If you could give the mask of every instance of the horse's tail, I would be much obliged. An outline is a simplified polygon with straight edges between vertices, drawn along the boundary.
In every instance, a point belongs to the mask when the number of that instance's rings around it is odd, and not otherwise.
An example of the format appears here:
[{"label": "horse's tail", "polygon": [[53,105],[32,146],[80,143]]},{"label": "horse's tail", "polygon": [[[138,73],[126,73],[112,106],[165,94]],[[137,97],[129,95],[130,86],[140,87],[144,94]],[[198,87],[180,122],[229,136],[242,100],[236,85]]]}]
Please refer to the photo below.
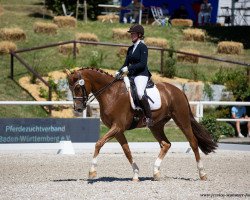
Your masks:
[{"label": "horse's tail", "polygon": [[[202,152],[207,155],[208,154],[215,151],[218,146],[216,142],[214,141],[213,140],[211,135],[207,129],[196,121],[193,115],[189,104],[188,103],[189,108],[189,112],[190,116],[192,130],[194,134],[198,141],[198,145]],[[187,97],[186,98],[187,100]]]},{"label": "horse's tail", "polygon": [[214,150],[218,147],[217,142],[213,141],[211,134],[200,124],[196,121],[191,112],[192,117],[191,118],[191,126],[194,134],[198,141],[198,145],[202,152],[207,155],[208,154],[215,151]]}]

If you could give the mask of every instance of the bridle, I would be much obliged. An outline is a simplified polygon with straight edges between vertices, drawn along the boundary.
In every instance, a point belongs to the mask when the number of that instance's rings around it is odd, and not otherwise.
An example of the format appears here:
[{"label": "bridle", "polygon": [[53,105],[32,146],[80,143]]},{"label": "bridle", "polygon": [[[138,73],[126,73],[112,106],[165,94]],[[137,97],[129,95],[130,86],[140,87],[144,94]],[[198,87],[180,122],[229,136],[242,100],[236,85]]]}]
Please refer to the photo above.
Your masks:
[{"label": "bridle", "polygon": [[[112,82],[109,83],[99,90],[91,95],[92,96],[88,96],[87,91],[85,86],[85,82],[83,78],[79,72],[78,71],[78,76],[79,76],[78,80],[74,83],[73,87],[71,87],[71,89],[73,97],[74,106],[74,110],[76,109],[76,105],[75,101],[77,100],[81,102],[81,106],[80,110],[85,110],[88,104],[89,104],[98,96],[104,91],[117,81],[118,79],[115,78]],[[82,96],[79,97],[75,95],[75,88],[79,85],[80,87],[82,92]]]}]

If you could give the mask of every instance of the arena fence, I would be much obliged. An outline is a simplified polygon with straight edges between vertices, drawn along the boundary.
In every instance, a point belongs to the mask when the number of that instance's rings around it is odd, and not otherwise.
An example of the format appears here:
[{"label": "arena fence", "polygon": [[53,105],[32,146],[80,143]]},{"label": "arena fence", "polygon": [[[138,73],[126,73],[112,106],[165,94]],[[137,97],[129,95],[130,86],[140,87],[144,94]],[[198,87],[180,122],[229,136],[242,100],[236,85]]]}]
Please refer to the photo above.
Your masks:
[{"label": "arena fence", "polygon": [[[76,59],[77,51],[77,45],[78,43],[82,44],[91,45],[98,45],[116,47],[129,47],[130,45],[123,44],[119,44],[102,42],[82,41],[74,40],[70,40],[72,41],[67,41],[63,42],[40,46],[36,47],[21,49],[15,51],[11,51],[10,54],[11,58],[10,59],[10,78],[14,80],[14,58],[15,58],[30,72],[39,79],[47,86],[49,91],[48,100],[51,101],[52,99],[52,88],[50,84],[44,79],[42,77],[34,68],[18,55],[19,54],[25,52],[33,51],[48,48],[54,47],[66,44],[72,44],[73,42],[73,58]],[[250,64],[246,63],[218,58],[190,53],[175,50],[166,48],[156,47],[149,46],[148,49],[159,51],[160,51],[161,63],[160,68],[160,72],[163,73],[164,59],[164,52],[167,51],[171,51],[175,53],[183,54],[187,55],[194,56],[206,59],[222,62],[234,64],[247,67],[247,75],[250,83]],[[51,113],[51,106],[49,106],[49,113]]]},{"label": "arena fence", "polygon": [[[225,101],[189,101],[190,105],[192,105],[196,107],[195,117],[199,122],[204,116],[204,107],[209,106],[220,106],[218,105],[227,106],[236,106],[234,105],[241,106],[250,106],[250,102],[243,102]],[[0,106],[3,105],[38,105],[42,106],[49,105],[73,105],[73,101],[0,101]],[[240,119],[222,118],[218,118],[215,120],[220,121],[226,121],[224,122],[231,121],[250,121],[250,118],[246,119]],[[83,113],[83,118],[86,118],[86,109]]]}]

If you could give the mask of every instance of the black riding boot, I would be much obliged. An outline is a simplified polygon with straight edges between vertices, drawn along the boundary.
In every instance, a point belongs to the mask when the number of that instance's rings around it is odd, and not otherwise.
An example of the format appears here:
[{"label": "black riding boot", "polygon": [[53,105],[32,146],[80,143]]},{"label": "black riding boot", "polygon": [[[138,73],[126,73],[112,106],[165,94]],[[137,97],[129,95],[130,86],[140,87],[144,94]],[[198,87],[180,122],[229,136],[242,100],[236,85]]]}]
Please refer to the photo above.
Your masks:
[{"label": "black riding boot", "polygon": [[147,98],[144,94],[142,98],[140,101],[141,104],[143,108],[146,118],[146,123],[148,127],[153,126],[153,122],[152,118],[151,120],[152,116],[149,103]]}]

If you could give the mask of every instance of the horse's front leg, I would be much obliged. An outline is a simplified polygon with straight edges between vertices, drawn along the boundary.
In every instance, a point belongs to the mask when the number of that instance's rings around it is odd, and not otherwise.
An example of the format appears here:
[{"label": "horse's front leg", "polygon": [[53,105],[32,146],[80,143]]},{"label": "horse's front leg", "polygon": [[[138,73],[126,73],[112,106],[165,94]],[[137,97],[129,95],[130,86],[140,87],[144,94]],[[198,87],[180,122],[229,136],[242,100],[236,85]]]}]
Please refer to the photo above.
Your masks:
[{"label": "horse's front leg", "polygon": [[125,133],[119,133],[121,134],[117,134],[115,137],[122,147],[123,150],[128,160],[132,167],[133,172],[133,176],[132,181],[137,182],[139,181],[139,169],[137,165],[133,160],[133,159],[128,143],[126,138],[124,134]]},{"label": "horse's front leg", "polygon": [[91,164],[91,167],[89,173],[89,178],[92,179],[96,178],[97,176],[97,157],[100,151],[100,150],[104,144],[115,136],[116,134],[121,132],[121,130],[118,126],[114,125],[113,125],[109,131],[101,138],[96,142],[94,154]]}]

